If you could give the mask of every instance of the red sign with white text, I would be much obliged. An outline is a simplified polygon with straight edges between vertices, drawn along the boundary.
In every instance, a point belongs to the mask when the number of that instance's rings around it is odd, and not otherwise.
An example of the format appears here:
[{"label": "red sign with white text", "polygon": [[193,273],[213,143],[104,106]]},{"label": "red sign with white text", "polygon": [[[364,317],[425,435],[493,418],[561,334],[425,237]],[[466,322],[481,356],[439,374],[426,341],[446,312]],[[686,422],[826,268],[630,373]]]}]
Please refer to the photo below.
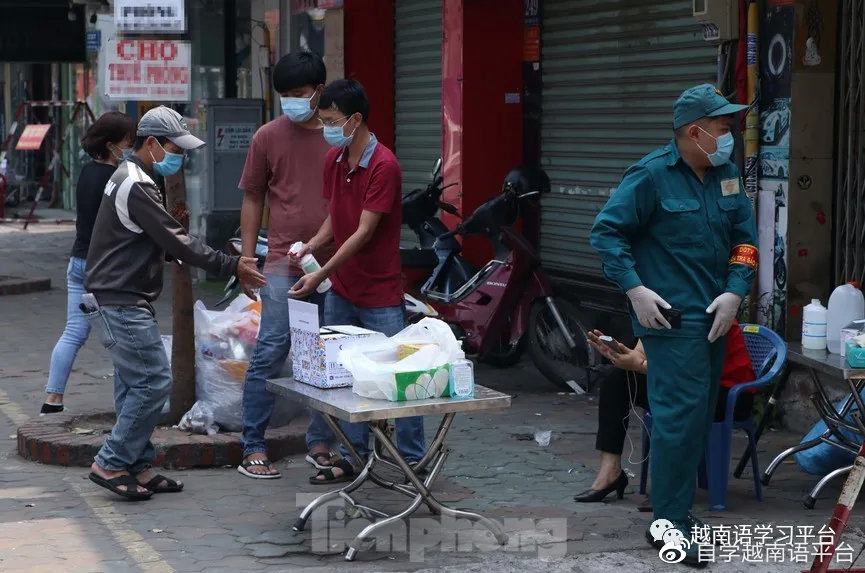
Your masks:
[{"label": "red sign with white text", "polygon": [[46,135],[52,124],[30,124],[25,127],[16,145],[15,149],[19,151],[34,151],[39,150]]},{"label": "red sign with white text", "polygon": [[122,39],[109,41],[106,46],[106,64],[105,75],[106,97],[117,100],[190,101],[190,91],[191,45],[187,42],[171,40],[147,39],[134,40]]}]

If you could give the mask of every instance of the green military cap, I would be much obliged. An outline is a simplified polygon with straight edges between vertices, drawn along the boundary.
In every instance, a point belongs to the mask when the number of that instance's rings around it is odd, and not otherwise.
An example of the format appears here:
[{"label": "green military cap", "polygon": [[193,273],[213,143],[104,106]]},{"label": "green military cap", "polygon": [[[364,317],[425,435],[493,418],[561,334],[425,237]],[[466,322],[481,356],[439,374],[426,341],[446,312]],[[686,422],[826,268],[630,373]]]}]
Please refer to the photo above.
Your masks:
[{"label": "green military cap", "polygon": [[745,105],[731,104],[712,84],[701,84],[684,91],[674,104],[674,130],[682,127],[704,117],[714,117],[734,114],[749,107]]}]

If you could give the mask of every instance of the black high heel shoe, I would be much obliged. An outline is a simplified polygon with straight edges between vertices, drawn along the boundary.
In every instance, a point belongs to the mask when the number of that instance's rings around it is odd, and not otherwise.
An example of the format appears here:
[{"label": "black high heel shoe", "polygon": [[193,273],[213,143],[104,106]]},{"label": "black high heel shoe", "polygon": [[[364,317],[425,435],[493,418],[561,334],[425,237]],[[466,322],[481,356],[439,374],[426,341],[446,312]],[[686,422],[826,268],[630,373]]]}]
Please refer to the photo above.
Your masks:
[{"label": "black high heel shoe", "polygon": [[617,479],[609,486],[603,489],[598,490],[594,489],[589,489],[574,496],[575,501],[581,503],[593,503],[602,501],[615,490],[617,494],[617,499],[623,499],[624,491],[628,484],[628,478],[624,471],[621,472]]}]

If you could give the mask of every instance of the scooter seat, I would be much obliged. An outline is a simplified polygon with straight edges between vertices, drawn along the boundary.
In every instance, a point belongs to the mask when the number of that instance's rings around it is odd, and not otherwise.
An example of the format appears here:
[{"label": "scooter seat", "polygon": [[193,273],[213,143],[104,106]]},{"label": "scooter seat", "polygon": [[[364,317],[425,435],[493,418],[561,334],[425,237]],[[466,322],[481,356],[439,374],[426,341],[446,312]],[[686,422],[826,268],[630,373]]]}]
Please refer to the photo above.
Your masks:
[{"label": "scooter seat", "polygon": [[423,268],[434,269],[438,263],[438,259],[434,250],[429,248],[400,248],[400,255],[402,266],[414,268]]}]

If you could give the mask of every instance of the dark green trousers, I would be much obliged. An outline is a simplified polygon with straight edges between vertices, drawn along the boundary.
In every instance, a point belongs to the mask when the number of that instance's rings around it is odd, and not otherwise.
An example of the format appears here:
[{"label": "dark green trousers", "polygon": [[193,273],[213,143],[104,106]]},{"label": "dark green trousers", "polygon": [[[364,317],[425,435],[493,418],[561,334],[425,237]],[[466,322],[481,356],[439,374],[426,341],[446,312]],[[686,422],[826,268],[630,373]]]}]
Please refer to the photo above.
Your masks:
[{"label": "dark green trousers", "polygon": [[681,520],[685,519],[693,503],[698,465],[702,459],[710,426],[713,422],[720,379],[726,351],[726,336],[710,344],[706,338],[659,336],[649,334],[642,339],[648,363],[647,385],[649,402],[653,420],[652,426],[650,464],[652,497],[655,519]]}]

